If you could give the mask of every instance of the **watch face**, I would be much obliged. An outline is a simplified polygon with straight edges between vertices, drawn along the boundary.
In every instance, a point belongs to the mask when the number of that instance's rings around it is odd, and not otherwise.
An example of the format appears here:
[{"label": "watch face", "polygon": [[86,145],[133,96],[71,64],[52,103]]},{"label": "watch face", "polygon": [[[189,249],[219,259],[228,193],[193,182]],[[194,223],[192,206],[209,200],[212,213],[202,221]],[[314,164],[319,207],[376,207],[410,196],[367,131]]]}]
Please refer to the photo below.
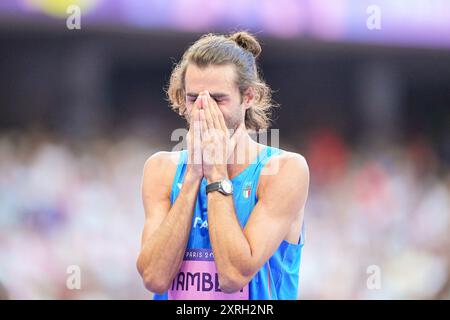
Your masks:
[{"label": "watch face", "polygon": [[223,180],[221,184],[224,191],[225,192],[228,194],[231,194],[233,190],[233,188],[232,183],[228,180]]}]

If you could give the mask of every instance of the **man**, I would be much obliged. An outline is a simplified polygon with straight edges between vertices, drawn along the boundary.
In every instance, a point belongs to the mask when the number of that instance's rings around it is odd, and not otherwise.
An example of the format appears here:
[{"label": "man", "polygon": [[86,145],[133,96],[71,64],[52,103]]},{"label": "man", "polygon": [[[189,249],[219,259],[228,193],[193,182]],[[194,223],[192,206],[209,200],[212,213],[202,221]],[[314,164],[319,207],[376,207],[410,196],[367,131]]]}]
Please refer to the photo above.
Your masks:
[{"label": "man", "polygon": [[246,130],[268,128],[271,104],[270,89],[259,77],[255,60],[262,50],[255,37],[246,32],[238,32],[230,36],[214,35],[203,36],[186,51],[181,61],[173,70],[168,90],[168,96],[173,108],[188,120],[187,149],[180,152],[159,152],[150,157],[145,164],[142,185],[142,194],[146,217],[142,240],[142,248],[136,264],[147,289],[156,293],[154,299],[297,299],[300,257],[303,240],[302,231],[304,209],[309,187],[309,171],[306,161],[301,155],[261,144],[253,141]]}]

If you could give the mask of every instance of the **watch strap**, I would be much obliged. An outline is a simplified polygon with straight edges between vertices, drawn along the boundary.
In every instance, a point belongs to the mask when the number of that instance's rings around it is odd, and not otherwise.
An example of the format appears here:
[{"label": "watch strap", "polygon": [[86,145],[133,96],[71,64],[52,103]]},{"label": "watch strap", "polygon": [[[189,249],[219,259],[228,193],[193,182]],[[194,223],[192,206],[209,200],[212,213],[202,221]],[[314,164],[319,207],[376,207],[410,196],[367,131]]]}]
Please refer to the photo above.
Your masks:
[{"label": "watch strap", "polygon": [[206,194],[210,193],[208,192],[216,191],[220,190],[221,186],[221,181],[219,181],[211,183],[206,186]]}]

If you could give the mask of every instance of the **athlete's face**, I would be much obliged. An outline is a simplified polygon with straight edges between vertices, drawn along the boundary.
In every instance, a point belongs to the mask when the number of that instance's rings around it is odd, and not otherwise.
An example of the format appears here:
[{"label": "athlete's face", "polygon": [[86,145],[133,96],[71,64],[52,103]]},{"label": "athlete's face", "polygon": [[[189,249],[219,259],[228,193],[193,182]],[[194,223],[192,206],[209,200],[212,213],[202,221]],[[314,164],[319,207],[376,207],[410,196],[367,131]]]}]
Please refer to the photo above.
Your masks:
[{"label": "athlete's face", "polygon": [[236,74],[234,67],[231,65],[212,65],[202,68],[199,67],[194,64],[189,64],[186,71],[185,80],[185,84],[187,116],[188,117],[193,108],[197,106],[194,104],[200,92],[207,90],[212,98],[215,100],[224,117],[226,124],[229,129],[236,129],[240,123],[244,122],[245,112],[249,105],[248,99],[242,99],[238,87],[235,82]]}]

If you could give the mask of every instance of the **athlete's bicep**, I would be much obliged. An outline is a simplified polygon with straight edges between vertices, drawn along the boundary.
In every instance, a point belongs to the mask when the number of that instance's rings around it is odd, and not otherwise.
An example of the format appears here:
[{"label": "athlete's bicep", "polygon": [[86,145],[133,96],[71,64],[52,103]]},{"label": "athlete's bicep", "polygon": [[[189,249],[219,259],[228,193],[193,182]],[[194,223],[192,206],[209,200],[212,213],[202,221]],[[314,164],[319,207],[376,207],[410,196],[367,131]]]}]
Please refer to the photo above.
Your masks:
[{"label": "athlete's bicep", "polygon": [[264,179],[264,183],[260,183],[259,198],[244,229],[244,233],[250,245],[252,257],[252,262],[249,264],[247,272],[253,274],[257,272],[262,266],[274,253],[288,233],[294,221],[298,221],[299,216],[301,221],[308,192],[309,182],[309,171],[308,166],[305,160],[302,156],[296,154],[292,154],[282,159],[273,159],[279,162],[278,172],[271,175],[263,176],[259,179]]},{"label": "athlete's bicep", "polygon": [[170,198],[171,186],[176,165],[170,162],[171,161],[170,154],[166,152],[158,152],[149,158],[146,162],[144,166],[141,189],[142,193],[142,199],[145,212],[145,222],[142,237],[142,245],[155,232],[164,220],[171,207]]}]

